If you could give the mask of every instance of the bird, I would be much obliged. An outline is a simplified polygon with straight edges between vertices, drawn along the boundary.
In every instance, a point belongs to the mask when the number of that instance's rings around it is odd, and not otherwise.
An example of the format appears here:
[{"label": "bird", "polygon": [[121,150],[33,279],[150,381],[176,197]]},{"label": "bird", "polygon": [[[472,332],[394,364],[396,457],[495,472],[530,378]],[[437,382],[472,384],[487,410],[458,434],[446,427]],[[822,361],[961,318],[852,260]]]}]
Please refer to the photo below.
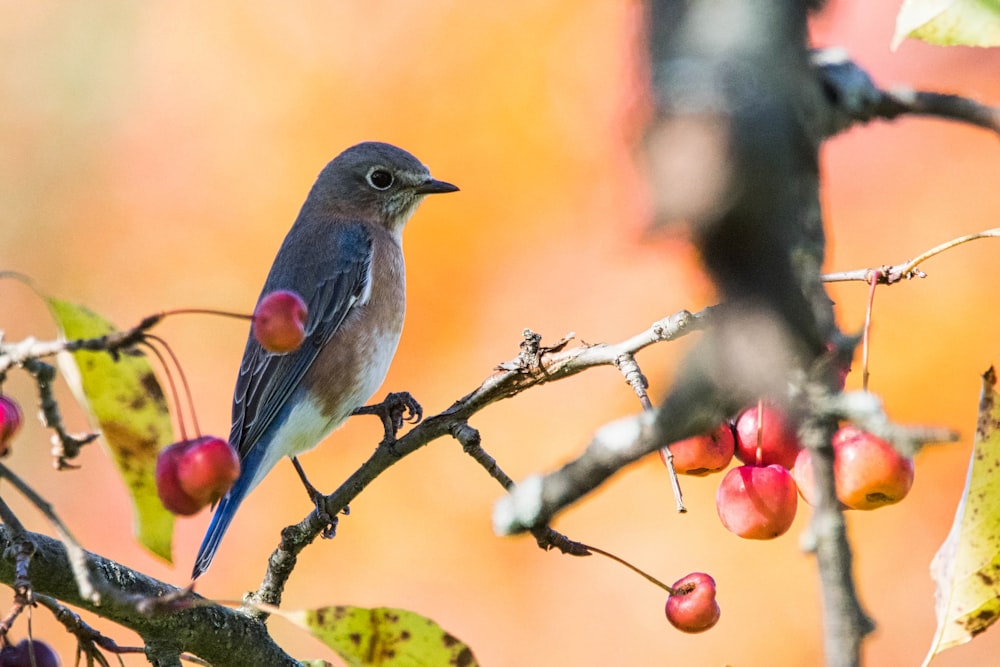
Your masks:
[{"label": "bird", "polygon": [[305,340],[296,351],[280,355],[264,350],[251,333],[248,337],[235,385],[229,441],[240,458],[241,474],[219,501],[193,564],[192,582],[208,569],[240,504],[282,458],[290,456],[315,502],[316,492],[307,481],[295,457],[317,445],[371,398],[384,380],[400,340],[405,310],[405,268],[402,247],[402,230],[426,195],[455,192],[459,187],[432,177],[428,168],[409,152],[387,143],[368,141],[349,147],[323,167],[278,251],[257,301],[277,290],[290,290],[300,295],[306,304]]}]

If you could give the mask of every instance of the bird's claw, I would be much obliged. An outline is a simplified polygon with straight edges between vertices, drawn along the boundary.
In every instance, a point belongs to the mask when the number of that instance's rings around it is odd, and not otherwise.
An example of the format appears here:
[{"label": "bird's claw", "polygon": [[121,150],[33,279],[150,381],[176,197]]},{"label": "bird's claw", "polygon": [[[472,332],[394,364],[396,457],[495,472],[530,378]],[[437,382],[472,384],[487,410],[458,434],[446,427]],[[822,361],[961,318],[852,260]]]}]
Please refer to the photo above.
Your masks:
[{"label": "bird's claw", "polygon": [[385,433],[385,441],[390,442],[394,441],[398,432],[405,423],[415,424],[420,422],[423,416],[423,409],[410,393],[404,392],[390,392],[382,402],[375,404],[358,408],[353,412],[357,415],[366,414],[373,414],[379,417],[382,421]]},{"label": "bird's claw", "polygon": [[420,404],[407,392],[395,392],[389,394],[383,402],[395,430],[401,429],[404,423],[416,424],[420,422],[423,416],[423,410]]},{"label": "bird's claw", "polygon": [[[316,511],[319,518],[324,523],[324,527],[320,534],[323,539],[331,539],[336,536],[337,527],[339,522],[339,517],[335,515],[330,515],[326,508],[322,498],[318,498],[316,504]],[[339,514],[350,515],[350,510],[349,506],[345,506]]]}]

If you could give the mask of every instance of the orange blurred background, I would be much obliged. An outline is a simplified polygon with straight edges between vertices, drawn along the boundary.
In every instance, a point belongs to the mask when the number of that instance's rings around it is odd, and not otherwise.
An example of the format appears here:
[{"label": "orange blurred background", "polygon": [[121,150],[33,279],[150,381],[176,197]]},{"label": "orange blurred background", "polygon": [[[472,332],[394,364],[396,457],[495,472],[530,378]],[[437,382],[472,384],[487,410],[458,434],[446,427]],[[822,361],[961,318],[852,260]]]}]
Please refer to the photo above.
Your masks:
[{"label": "orange blurred background", "polygon": [[[644,111],[640,6],[633,3],[533,3],[379,2],[242,3],[0,3],[0,268],[26,272],[51,294],[86,303],[124,327],[157,310],[187,306],[250,310],[276,249],[321,166],[342,149],[365,138],[389,141],[410,150],[462,193],[426,202],[406,231],[410,303],[403,339],[384,391],[409,389],[432,415],[477,386],[497,364],[515,356],[523,327],[555,340],[572,330],[585,342],[624,340],[667,313],[711,304],[712,295],[684,238],[645,238],[647,204],[634,152]],[[663,465],[651,456],[560,517],[555,528],[628,559],[669,582],[695,569],[711,572],[718,582],[722,619],[710,633],[690,637],[673,630],[663,618],[664,594],[632,573],[602,558],[575,559],[537,550],[531,538],[496,538],[489,514],[501,491],[452,441],[440,440],[396,466],[358,498],[335,539],[308,548],[286,590],[287,609],[343,604],[399,606],[424,613],[470,644],[483,665],[813,665],[823,660],[815,562],[797,547],[809,515],[804,505],[789,535],[771,542],[744,542],[723,530],[714,513],[715,478],[683,480],[689,514],[676,515]],[[879,626],[866,645],[866,664],[918,664],[936,627],[928,564],[947,532],[964,482],[982,371],[997,360],[996,242],[980,240],[929,261],[927,279],[878,290],[872,346],[872,385],[897,420],[950,425],[963,431],[961,443],[920,453],[914,490],[902,505],[848,517],[862,599]],[[985,132],[938,121],[911,119],[856,129],[830,142],[823,153],[831,271],[898,263],[948,238],[998,225],[1000,144]],[[604,368],[544,387],[489,408],[472,420],[486,447],[515,479],[557,466],[578,452],[598,426],[639,408],[617,371]],[[84,546],[177,585],[185,583],[208,513],[177,521],[174,567],[158,561],[132,543],[128,500],[107,458],[95,447],[83,455],[83,471],[56,473],[50,466],[46,433],[32,420],[8,462],[51,500]],[[814,24],[817,43],[844,45],[883,85],[908,84],[1000,102],[997,51],[937,48],[910,42],[889,53],[895,5],[839,1]],[[230,600],[257,586],[280,529],[311,509],[290,465],[280,465],[243,506],[199,592]],[[241,323],[191,316],[166,322],[160,329],[185,365],[205,432],[227,435],[231,390],[246,330]],[[376,419],[355,419],[302,461],[315,484],[331,490],[369,453],[381,434]],[[10,340],[55,333],[38,299],[21,284],[0,281],[0,325]],[[639,355],[655,395],[662,396],[689,341],[655,347]],[[936,660],[935,665],[989,665],[1000,650],[1000,633],[992,631]],[[863,321],[865,285],[833,285],[842,327],[855,331]],[[335,659],[330,652],[278,618],[272,632],[295,656]],[[42,610],[33,617],[36,632],[71,657],[71,641]],[[30,405],[34,388],[16,372],[4,389]],[[85,417],[62,390],[70,430],[86,429]],[[15,506],[32,529],[50,530],[37,513],[19,501]],[[121,644],[138,643],[127,631],[102,625]]]}]

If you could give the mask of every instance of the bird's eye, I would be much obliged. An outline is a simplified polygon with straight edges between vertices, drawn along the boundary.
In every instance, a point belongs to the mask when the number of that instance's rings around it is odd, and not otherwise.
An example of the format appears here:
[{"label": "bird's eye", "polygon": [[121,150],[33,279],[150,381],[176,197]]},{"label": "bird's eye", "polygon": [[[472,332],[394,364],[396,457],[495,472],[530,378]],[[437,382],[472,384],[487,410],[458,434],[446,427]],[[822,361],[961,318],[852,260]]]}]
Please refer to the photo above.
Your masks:
[{"label": "bird's eye", "polygon": [[383,169],[373,169],[367,176],[368,183],[374,188],[378,190],[386,190],[393,184],[394,180],[393,176],[390,172]]}]

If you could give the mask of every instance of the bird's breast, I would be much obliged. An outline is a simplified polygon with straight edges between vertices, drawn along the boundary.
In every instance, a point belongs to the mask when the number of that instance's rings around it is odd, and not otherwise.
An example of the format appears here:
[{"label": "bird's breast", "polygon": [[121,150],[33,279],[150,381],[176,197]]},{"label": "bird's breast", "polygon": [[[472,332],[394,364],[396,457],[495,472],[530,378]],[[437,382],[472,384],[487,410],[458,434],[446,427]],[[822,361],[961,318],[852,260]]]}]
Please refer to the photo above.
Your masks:
[{"label": "bird's breast", "polygon": [[315,362],[319,372],[310,374],[317,384],[310,388],[310,393],[320,397],[324,413],[331,417],[332,427],[336,427],[357,408],[365,404],[383,383],[399,343],[405,314],[405,271],[401,249],[397,241],[388,235],[374,244],[370,291],[367,300],[354,306],[331,341],[321,350]]}]

